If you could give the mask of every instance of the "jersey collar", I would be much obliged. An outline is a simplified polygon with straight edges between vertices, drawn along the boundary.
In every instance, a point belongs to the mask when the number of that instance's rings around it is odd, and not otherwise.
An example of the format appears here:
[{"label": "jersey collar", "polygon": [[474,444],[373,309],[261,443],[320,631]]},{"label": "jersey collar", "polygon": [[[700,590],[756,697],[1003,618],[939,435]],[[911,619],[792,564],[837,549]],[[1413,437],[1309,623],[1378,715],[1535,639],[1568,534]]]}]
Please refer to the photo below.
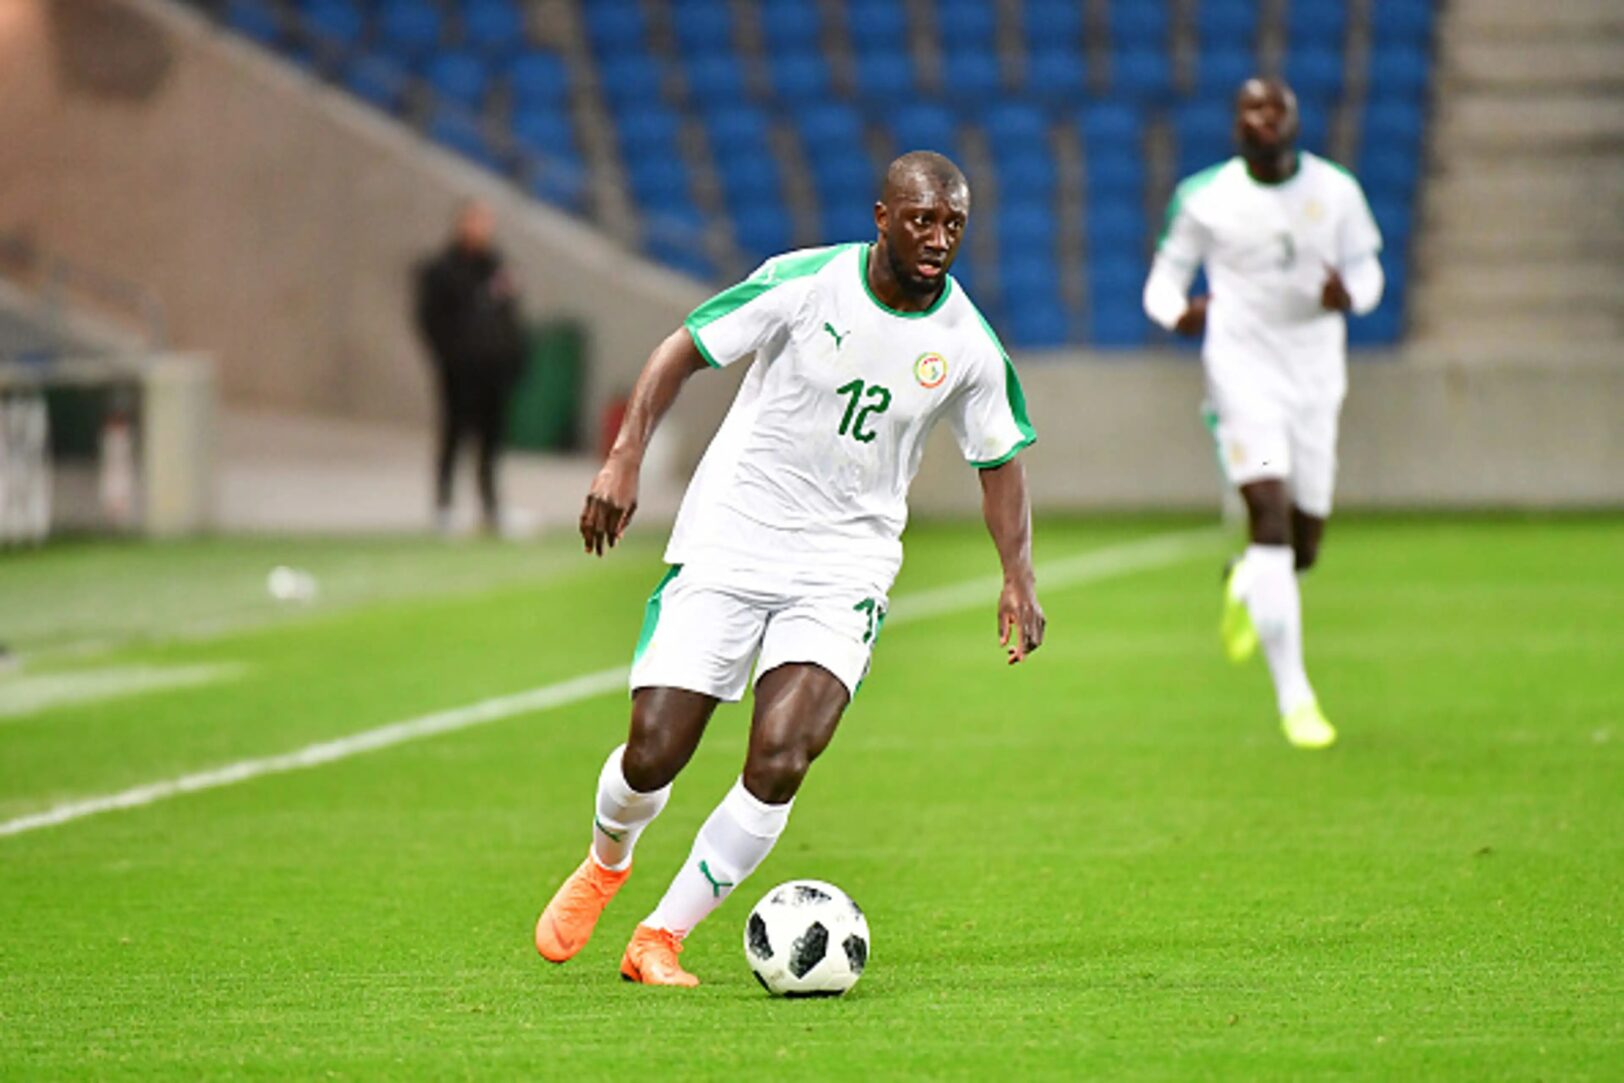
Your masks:
[{"label": "jersey collar", "polygon": [[944,285],[937,299],[927,309],[915,312],[897,310],[886,304],[874,293],[867,279],[866,270],[872,243],[864,243],[859,250],[859,276],[866,294],[875,305],[887,314],[903,319],[917,319],[929,316],[941,309],[952,290],[953,282],[951,275],[946,275]]}]

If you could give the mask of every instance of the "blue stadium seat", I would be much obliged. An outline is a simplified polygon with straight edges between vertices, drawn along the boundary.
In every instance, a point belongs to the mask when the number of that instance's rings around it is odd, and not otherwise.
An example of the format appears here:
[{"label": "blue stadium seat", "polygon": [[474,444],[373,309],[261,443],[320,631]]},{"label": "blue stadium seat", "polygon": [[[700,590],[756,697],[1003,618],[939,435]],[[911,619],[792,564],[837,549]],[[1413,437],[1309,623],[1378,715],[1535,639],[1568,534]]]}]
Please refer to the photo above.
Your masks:
[{"label": "blue stadium seat", "polygon": [[1427,54],[1419,47],[1396,44],[1375,47],[1371,52],[1368,91],[1372,98],[1409,99],[1421,102],[1426,97],[1430,64]]},{"label": "blue stadium seat", "polygon": [[410,84],[410,72],[388,58],[364,54],[354,58],[343,73],[343,82],[349,91],[372,105],[389,112],[395,112],[402,107],[406,91]]},{"label": "blue stadium seat", "polygon": [[1002,90],[1002,72],[996,52],[988,48],[984,41],[967,40],[943,52],[941,60],[942,92],[948,99],[964,103],[979,103],[998,97]]},{"label": "blue stadium seat", "polygon": [[737,203],[778,201],[782,196],[782,184],[776,160],[773,156],[754,153],[731,153],[718,155],[716,162],[724,194],[729,204]]},{"label": "blue stadium seat", "polygon": [[501,166],[486,138],[478,120],[465,112],[455,109],[441,108],[432,116],[428,128],[428,135],[435,142],[487,168],[496,169]]},{"label": "blue stadium seat", "polygon": [[1435,0],[1383,0],[1371,6],[1370,16],[1374,41],[1378,48],[1394,44],[1422,49],[1426,48],[1431,38],[1435,14]]},{"label": "blue stadium seat", "polygon": [[1413,101],[1385,99],[1371,102],[1363,112],[1361,145],[1368,149],[1380,145],[1395,145],[1412,149],[1420,147],[1425,131],[1425,114],[1420,104]]},{"label": "blue stadium seat", "polygon": [[230,0],[225,9],[224,22],[230,29],[263,45],[274,47],[282,39],[283,29],[277,10],[262,0]]},{"label": "blue stadium seat", "polygon": [[827,60],[822,53],[813,51],[775,53],[769,66],[769,73],[775,94],[779,101],[792,106],[824,99],[831,95],[831,79]]},{"label": "blue stadium seat", "polygon": [[629,163],[627,174],[630,188],[639,206],[650,211],[682,211],[692,206],[690,175],[681,160],[659,160],[651,158],[640,158]]},{"label": "blue stadium seat", "polygon": [[819,48],[821,25],[816,0],[769,0],[759,6],[759,16],[762,31],[768,45],[774,51],[810,51]]},{"label": "blue stadium seat", "polygon": [[768,140],[771,126],[768,115],[759,107],[743,101],[715,108],[703,115],[703,122],[714,153],[718,156],[736,152],[769,153]]},{"label": "blue stadium seat", "polygon": [[615,112],[659,101],[661,95],[662,77],[658,64],[649,57],[634,53],[608,57],[599,68],[599,80],[604,96]]},{"label": "blue stadium seat", "polygon": [[1138,347],[1146,343],[1152,326],[1142,312],[1141,297],[1147,269],[1143,260],[1137,256],[1111,253],[1096,253],[1087,266],[1088,291],[1090,304],[1089,339],[1094,345],[1104,347]]},{"label": "blue stadium seat", "polygon": [[1048,207],[1034,203],[1018,203],[1000,208],[996,224],[999,251],[1007,255],[1036,248],[1052,248],[1057,225],[1055,215]]},{"label": "blue stadium seat", "polygon": [[561,58],[551,52],[533,50],[517,56],[511,63],[508,72],[509,90],[515,105],[561,105],[567,101],[569,94],[569,79],[567,70]]},{"label": "blue stadium seat", "polygon": [[1378,144],[1373,146],[1367,145],[1359,156],[1357,173],[1358,179],[1372,199],[1401,195],[1407,202],[1418,186],[1422,169],[1419,153],[1416,148]]},{"label": "blue stadium seat", "polygon": [[977,286],[977,269],[965,249],[961,247],[960,251],[951,267],[951,275],[957,286],[961,290],[967,295],[972,297],[972,303],[976,303],[973,299]]},{"label": "blue stadium seat", "polygon": [[576,158],[577,150],[572,122],[565,111],[541,105],[527,106],[513,114],[509,127],[515,139],[527,147],[551,156]]},{"label": "blue stadium seat", "polygon": [[[1344,0],[1292,0],[1287,9],[1287,27],[1290,50],[1306,46],[1341,49],[1345,37],[1348,19]],[[1380,8],[1382,0],[1373,5]]]},{"label": "blue stadium seat", "polygon": [[[571,210],[578,211],[584,208],[587,186],[585,169],[577,158],[550,157],[543,155],[537,156],[528,180],[528,188],[532,195],[546,202]],[[528,153],[530,148],[520,148]]]},{"label": "blue stadium seat", "polygon": [[1046,46],[1028,54],[1025,67],[1026,89],[1029,96],[1052,106],[1069,105],[1082,97],[1086,88],[1086,68],[1083,55],[1074,48],[1062,46]]},{"label": "blue stadium seat", "polygon": [[1167,49],[1130,48],[1115,52],[1112,61],[1112,87],[1114,92],[1135,101],[1146,103],[1160,103],[1172,95],[1172,63]]},{"label": "blue stadium seat", "polygon": [[1061,48],[1081,52],[1084,24],[1083,5],[1075,0],[1026,0],[1022,5],[1022,29],[1029,51],[1035,52],[1048,48]]},{"label": "blue stadium seat", "polygon": [[735,242],[748,256],[757,262],[789,250],[793,243],[793,222],[787,211],[778,202],[735,204],[730,208]]},{"label": "blue stadium seat", "polygon": [[1284,75],[1301,98],[1312,101],[1329,101],[1337,98],[1342,94],[1344,73],[1343,55],[1339,49],[1314,45],[1295,45],[1285,54]]},{"label": "blue stadium seat", "polygon": [[1258,18],[1258,3],[1254,0],[1200,0],[1196,9],[1197,37],[1203,50],[1217,46],[1242,49],[1249,51],[1255,46]]},{"label": "blue stadium seat", "polygon": [[1090,201],[1118,198],[1141,199],[1145,188],[1146,173],[1143,159],[1136,150],[1108,144],[1085,154],[1085,171]]},{"label": "blue stadium seat", "polygon": [[704,247],[705,219],[691,202],[680,201],[646,208],[642,223],[644,251],[668,267],[704,281],[714,280],[717,271]]},{"label": "blue stadium seat", "polygon": [[1084,107],[1079,116],[1078,129],[1088,153],[1094,154],[1096,147],[1109,144],[1133,149],[1135,154],[1142,141],[1145,123],[1136,108],[1122,103],[1096,103]]},{"label": "blue stadium seat", "polygon": [[1199,99],[1221,101],[1228,105],[1243,82],[1257,74],[1259,69],[1256,57],[1250,46],[1228,45],[1206,48],[1196,55],[1193,88],[1194,96]]},{"label": "blue stadium seat", "polygon": [[847,11],[849,35],[855,49],[861,52],[880,51],[894,53],[905,51],[908,46],[908,31],[907,16],[902,0],[848,0]]},{"label": "blue stadium seat", "polygon": [[320,43],[346,49],[358,45],[366,32],[366,19],[362,10],[354,0],[306,0],[302,10],[303,24],[313,32]]},{"label": "blue stadium seat", "polygon": [[824,205],[844,204],[862,207],[870,206],[876,197],[878,186],[877,172],[866,154],[848,151],[841,153],[826,153],[810,158],[810,170],[820,202]]},{"label": "blue stadium seat", "polygon": [[463,51],[442,51],[431,56],[424,67],[424,77],[436,94],[469,110],[477,110],[486,99],[492,80],[485,63],[479,55]]},{"label": "blue stadium seat", "polygon": [[1111,253],[1116,254],[1141,255],[1146,249],[1147,231],[1142,204],[1136,199],[1091,199],[1086,215],[1085,233],[1090,252],[1098,254]]},{"label": "blue stadium seat", "polygon": [[871,48],[855,53],[855,75],[858,94],[871,103],[888,106],[893,100],[911,95],[918,87],[911,52]]},{"label": "blue stadium seat", "polygon": [[941,104],[916,102],[898,107],[886,120],[898,153],[919,149],[935,150],[957,160],[957,122],[953,113]]},{"label": "blue stadium seat", "polygon": [[1348,341],[1353,346],[1385,346],[1398,342],[1403,336],[1407,280],[1406,265],[1402,253],[1395,250],[1390,241],[1381,258],[1386,284],[1381,302],[1374,311],[1362,317],[1351,317],[1348,321]]},{"label": "blue stadium seat", "polygon": [[644,53],[646,30],[640,6],[635,3],[614,2],[581,4],[586,26],[587,36],[597,55],[604,57],[629,53]]},{"label": "blue stadium seat", "polygon": [[995,164],[1001,198],[1007,200],[1016,197],[1027,197],[1048,203],[1052,200],[1058,184],[1058,173],[1054,158],[1047,146],[1021,149],[997,156]]},{"label": "blue stadium seat", "polygon": [[1005,305],[1005,318],[1003,322],[1010,344],[1021,347],[1038,349],[1063,347],[1069,339],[1068,317],[1059,297],[1056,283],[1049,283],[1039,292],[1026,292],[1010,295]]},{"label": "blue stadium seat", "polygon": [[1384,249],[1402,253],[1407,249],[1411,236],[1413,221],[1413,214],[1408,199],[1402,195],[1385,195],[1379,192],[1371,193],[1371,210],[1383,237]]},{"label": "blue stadium seat", "polygon": [[945,47],[950,47],[955,41],[972,42],[978,44],[984,49],[995,39],[997,31],[997,17],[994,3],[989,0],[940,0],[936,8],[936,23]]},{"label": "blue stadium seat", "polygon": [[523,16],[514,0],[464,0],[462,23],[466,45],[490,57],[508,58],[523,50],[527,46]]},{"label": "blue stadium seat", "polygon": [[1177,175],[1181,179],[1233,155],[1234,116],[1231,107],[1212,100],[1203,100],[1182,105],[1174,109],[1171,115],[1177,162]]},{"label": "blue stadium seat", "polygon": [[1299,95],[1300,132],[1298,142],[1299,146],[1316,154],[1325,155],[1327,151],[1331,110],[1330,105]]},{"label": "blue stadium seat", "polygon": [[864,135],[862,118],[855,108],[845,102],[827,101],[810,106],[794,114],[794,122],[810,156],[818,156],[827,149],[843,156],[861,153]]},{"label": "blue stadium seat", "polygon": [[734,45],[732,12],[726,0],[689,0],[669,6],[669,10],[678,43],[684,53],[697,54],[732,53]]},{"label": "blue stadium seat", "polygon": [[857,203],[844,201],[821,203],[819,215],[820,244],[830,244],[857,241],[872,241],[877,234],[872,214],[872,197],[868,201]]},{"label": "blue stadium seat", "polygon": [[377,29],[379,44],[383,49],[396,56],[419,60],[441,47],[444,26],[441,10],[426,0],[396,0],[380,9]]},{"label": "blue stadium seat", "polygon": [[1108,10],[1108,26],[1114,48],[1146,48],[1166,51],[1169,47],[1170,19],[1165,0],[1112,0]]},{"label": "blue stadium seat", "polygon": [[1048,145],[1049,123],[1043,111],[1035,105],[1013,99],[1006,99],[990,105],[982,114],[981,125],[996,158],[1018,150],[1045,149]]},{"label": "blue stadium seat", "polygon": [[625,111],[617,117],[616,130],[618,141],[629,168],[634,161],[645,156],[671,158],[680,157],[679,144],[680,118],[668,108],[654,103]]},{"label": "blue stadium seat", "polygon": [[726,52],[691,53],[684,56],[685,80],[690,96],[702,108],[717,104],[742,100],[747,92],[747,81],[737,56]]}]

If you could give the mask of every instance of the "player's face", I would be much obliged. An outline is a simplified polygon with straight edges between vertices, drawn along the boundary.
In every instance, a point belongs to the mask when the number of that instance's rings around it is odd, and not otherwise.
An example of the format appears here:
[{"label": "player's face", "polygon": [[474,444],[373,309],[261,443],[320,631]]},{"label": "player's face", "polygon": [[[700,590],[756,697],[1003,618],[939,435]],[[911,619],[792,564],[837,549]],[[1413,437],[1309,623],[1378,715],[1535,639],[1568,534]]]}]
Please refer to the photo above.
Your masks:
[{"label": "player's face", "polygon": [[1277,152],[1290,146],[1297,138],[1299,123],[1296,99],[1290,89],[1277,81],[1253,79],[1243,86],[1236,99],[1236,138],[1245,154]]},{"label": "player's face", "polygon": [[968,220],[969,194],[963,185],[948,185],[921,178],[895,193],[891,201],[877,205],[877,223],[884,239],[891,268],[896,279],[905,289],[917,294],[929,294],[939,289],[956,256]]},{"label": "player's face", "polygon": [[464,209],[459,217],[457,225],[457,238],[465,249],[478,252],[488,249],[492,244],[495,227],[494,216],[490,209],[481,204],[472,204]]}]

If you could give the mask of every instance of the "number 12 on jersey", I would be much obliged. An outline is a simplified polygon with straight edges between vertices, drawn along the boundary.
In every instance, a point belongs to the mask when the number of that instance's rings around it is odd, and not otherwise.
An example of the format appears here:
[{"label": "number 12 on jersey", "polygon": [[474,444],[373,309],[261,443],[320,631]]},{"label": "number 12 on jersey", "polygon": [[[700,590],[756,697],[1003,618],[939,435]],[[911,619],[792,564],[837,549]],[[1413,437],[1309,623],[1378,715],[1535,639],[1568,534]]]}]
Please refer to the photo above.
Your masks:
[{"label": "number 12 on jersey", "polygon": [[[891,392],[882,385],[866,385],[862,379],[855,379],[836,389],[837,394],[851,396],[838,430],[841,436],[849,435],[859,443],[868,443],[876,439],[877,433],[864,427],[870,415],[884,414],[891,402]],[[874,401],[859,405],[862,399],[869,399]]]}]

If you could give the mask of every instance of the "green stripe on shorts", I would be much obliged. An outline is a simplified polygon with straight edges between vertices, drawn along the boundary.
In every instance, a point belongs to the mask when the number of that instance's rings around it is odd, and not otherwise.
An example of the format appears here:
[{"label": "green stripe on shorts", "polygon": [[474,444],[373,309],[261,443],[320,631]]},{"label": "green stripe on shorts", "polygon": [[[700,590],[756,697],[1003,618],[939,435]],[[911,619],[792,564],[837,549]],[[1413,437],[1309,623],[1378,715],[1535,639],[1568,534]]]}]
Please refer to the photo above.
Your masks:
[{"label": "green stripe on shorts", "polygon": [[653,636],[660,618],[663,592],[667,586],[680,572],[682,565],[676,564],[669,567],[651,594],[646,604],[644,618],[634,655],[634,661],[641,658]]}]

